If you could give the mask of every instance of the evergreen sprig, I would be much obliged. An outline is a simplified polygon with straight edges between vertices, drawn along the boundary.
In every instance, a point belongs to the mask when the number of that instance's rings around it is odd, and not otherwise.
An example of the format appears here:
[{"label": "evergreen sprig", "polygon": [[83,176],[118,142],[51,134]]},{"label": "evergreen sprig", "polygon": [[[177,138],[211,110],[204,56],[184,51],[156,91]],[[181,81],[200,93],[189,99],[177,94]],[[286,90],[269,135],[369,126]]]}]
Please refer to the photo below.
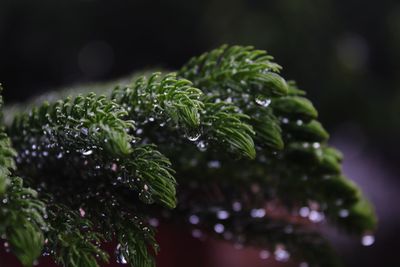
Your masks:
[{"label": "evergreen sprig", "polygon": [[[231,241],[239,245],[250,245],[273,250],[277,260],[286,261],[289,256],[306,261],[311,265],[335,266],[339,264],[328,244],[317,234],[312,225],[327,220],[352,233],[360,234],[369,233],[375,229],[376,221],[373,210],[354,183],[342,175],[341,168],[342,154],[328,145],[329,135],[317,119],[317,111],[294,82],[288,82],[278,74],[281,68],[265,51],[239,46],[223,46],[191,60],[175,74],[156,73],[116,85],[112,88],[101,88],[111,96],[101,96],[91,93],[40,105],[14,115],[11,125],[7,125],[7,130],[13,146],[3,130],[0,139],[0,212],[0,231],[22,263],[29,266],[39,254],[50,255],[60,264],[68,267],[95,266],[108,260],[108,256],[100,247],[101,242],[117,240],[116,257],[119,262],[142,267],[154,266],[154,256],[158,251],[154,227],[148,223],[152,217],[190,225],[197,237],[202,233]],[[25,222],[22,227],[15,227],[12,222],[15,218]],[[31,187],[23,187],[22,180]]]}]

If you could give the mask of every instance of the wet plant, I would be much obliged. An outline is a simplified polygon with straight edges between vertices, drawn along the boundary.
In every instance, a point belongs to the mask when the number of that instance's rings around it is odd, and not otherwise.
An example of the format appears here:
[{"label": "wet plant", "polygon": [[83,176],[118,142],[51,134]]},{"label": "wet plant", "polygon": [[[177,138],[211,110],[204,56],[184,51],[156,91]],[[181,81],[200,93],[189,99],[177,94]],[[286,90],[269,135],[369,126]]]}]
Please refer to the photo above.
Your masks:
[{"label": "wet plant", "polygon": [[[68,92],[68,97],[62,92],[41,96],[48,101],[39,104],[36,99],[23,106],[5,107],[5,119],[0,130],[0,234],[7,249],[16,255],[24,266],[32,266],[40,256],[51,256],[59,265],[67,267],[94,267],[111,260],[137,267],[152,267],[159,248],[155,240],[157,224],[164,222],[184,225],[197,238],[213,237],[226,240],[238,246],[254,246],[260,248],[260,258],[274,257],[278,261],[287,261],[292,258],[310,266],[339,266],[340,262],[327,241],[312,226],[323,223],[329,223],[350,234],[361,236],[363,245],[372,245],[376,220],[373,209],[356,185],[341,173],[342,154],[328,145],[329,135],[318,120],[318,112],[294,82],[285,80],[279,73],[281,68],[266,52],[249,47],[233,46],[222,46],[191,60],[175,73],[155,73],[120,82],[98,86],[94,93],[83,87]],[[118,243],[114,255],[109,255],[100,248],[101,243],[114,240]]]}]

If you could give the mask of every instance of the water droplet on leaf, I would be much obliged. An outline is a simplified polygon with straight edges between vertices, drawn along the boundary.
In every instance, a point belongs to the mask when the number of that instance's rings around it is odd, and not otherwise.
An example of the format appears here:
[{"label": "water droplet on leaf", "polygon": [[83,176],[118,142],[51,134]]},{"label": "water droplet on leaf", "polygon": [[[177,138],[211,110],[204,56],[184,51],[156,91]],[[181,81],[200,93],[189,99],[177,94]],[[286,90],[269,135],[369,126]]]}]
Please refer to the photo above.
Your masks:
[{"label": "water droplet on leaf", "polygon": [[190,223],[195,225],[199,223],[200,221],[199,217],[196,215],[192,215],[190,216],[189,217],[189,221]]},{"label": "water droplet on leaf", "polygon": [[258,96],[255,100],[255,102],[259,105],[264,107],[268,107],[270,105],[271,101],[271,99],[265,98],[261,96]]},{"label": "water droplet on leaf", "polygon": [[217,218],[221,220],[225,220],[229,218],[229,214],[230,215],[228,211],[224,210],[221,210],[217,212]]},{"label": "water droplet on leaf", "polygon": [[373,245],[375,241],[375,237],[372,235],[370,234],[366,234],[362,237],[361,242],[363,246],[369,246]]},{"label": "water droplet on leaf", "polygon": [[281,262],[285,262],[289,260],[290,256],[289,252],[285,250],[283,246],[277,246],[277,247],[274,253],[275,259],[276,260]]},{"label": "water droplet on leaf", "polygon": [[214,227],[214,231],[219,234],[223,233],[225,229],[224,225],[222,224],[216,224]]}]

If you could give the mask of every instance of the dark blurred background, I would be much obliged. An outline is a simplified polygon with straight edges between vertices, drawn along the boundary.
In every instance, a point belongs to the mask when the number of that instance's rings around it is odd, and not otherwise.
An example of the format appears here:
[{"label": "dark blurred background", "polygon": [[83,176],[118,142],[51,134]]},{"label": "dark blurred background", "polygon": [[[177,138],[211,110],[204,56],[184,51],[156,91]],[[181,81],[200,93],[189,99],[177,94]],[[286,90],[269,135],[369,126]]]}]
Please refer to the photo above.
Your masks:
[{"label": "dark blurred background", "polygon": [[[88,0],[44,0],[40,1],[22,0],[0,0],[0,81],[5,88],[4,94],[6,103],[21,102],[36,94],[57,88],[86,82],[108,80],[128,75],[134,71],[149,67],[178,68],[191,57],[224,43],[250,45],[267,50],[284,67],[283,76],[297,81],[300,88],[306,90],[319,111],[321,120],[332,135],[332,143],[344,151],[346,158],[344,167],[346,173],[358,182],[375,205],[380,219],[380,227],[376,236],[376,244],[370,248],[361,247],[359,243],[331,234],[339,252],[344,258],[347,266],[400,266],[400,260],[396,252],[400,236],[399,178],[400,118],[400,4],[398,0],[365,1],[349,0],[345,1],[323,0],[180,0],[158,1],[116,0],[112,1]],[[214,266],[225,266],[222,262]]]}]

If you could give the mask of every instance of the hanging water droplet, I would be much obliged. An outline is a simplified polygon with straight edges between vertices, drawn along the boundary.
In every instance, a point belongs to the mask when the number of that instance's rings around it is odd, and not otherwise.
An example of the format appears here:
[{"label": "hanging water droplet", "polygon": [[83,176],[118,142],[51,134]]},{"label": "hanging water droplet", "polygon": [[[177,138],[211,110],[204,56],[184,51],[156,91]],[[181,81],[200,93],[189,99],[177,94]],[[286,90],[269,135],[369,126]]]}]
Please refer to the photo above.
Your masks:
[{"label": "hanging water droplet", "polygon": [[302,206],[299,210],[299,215],[302,217],[308,217],[310,213],[310,211],[309,207],[304,206],[303,208]]},{"label": "hanging water droplet", "polygon": [[314,149],[316,149],[320,148],[320,143],[316,142],[315,141],[312,145]]},{"label": "hanging water droplet", "polygon": [[93,152],[93,150],[86,150],[88,151],[84,151],[83,150],[82,155],[87,156],[92,154]]},{"label": "hanging water droplet", "polygon": [[80,208],[79,207],[79,212],[81,217],[85,217],[86,212],[85,211],[84,209]]},{"label": "hanging water droplet", "polygon": [[194,215],[190,215],[189,217],[189,221],[190,223],[195,225],[199,223],[200,221],[199,217],[198,216],[193,214]]},{"label": "hanging water droplet", "polygon": [[115,251],[116,259],[117,263],[122,264],[126,264],[128,263],[126,259],[125,258],[125,257],[122,252],[122,246],[119,244],[118,244]]},{"label": "hanging water droplet", "polygon": [[232,209],[237,212],[241,210],[242,208],[242,204],[240,202],[236,201],[232,203]]},{"label": "hanging water droplet", "polygon": [[263,218],[266,214],[266,213],[265,209],[261,208],[259,209],[252,209],[250,213],[251,217],[256,218]]},{"label": "hanging water droplet", "polygon": [[88,129],[86,128],[81,128],[81,132],[82,134],[87,136],[88,134]]},{"label": "hanging water droplet", "polygon": [[323,221],[324,217],[324,214],[315,210],[312,210],[309,215],[308,217],[310,221],[317,223]]},{"label": "hanging water droplet", "polygon": [[228,211],[224,210],[221,210],[217,212],[217,218],[221,220],[225,220],[229,218],[230,215]]},{"label": "hanging water droplet", "polygon": [[56,159],[61,159],[63,157],[63,153],[61,152],[59,153],[58,153],[56,157],[58,158]]},{"label": "hanging water droplet", "polygon": [[289,252],[285,250],[283,246],[277,246],[274,253],[275,259],[276,260],[281,262],[285,262],[289,260],[290,256]]},{"label": "hanging water droplet", "polygon": [[259,256],[261,260],[262,259],[264,260],[269,258],[270,254],[271,253],[267,250],[262,250],[259,252]]},{"label": "hanging water droplet", "polygon": [[255,102],[259,105],[264,107],[268,107],[270,104],[271,103],[271,99],[266,98],[262,96],[258,96],[255,100]]},{"label": "hanging water droplet", "polygon": [[282,118],[282,123],[287,124],[289,123],[289,119],[287,118]]},{"label": "hanging water droplet", "polygon": [[225,102],[230,103],[232,103],[232,98],[231,97],[227,97],[225,100]]},{"label": "hanging water droplet", "polygon": [[364,234],[366,235],[362,236],[361,242],[363,246],[369,246],[373,245],[375,241],[375,237],[373,235],[369,234]]},{"label": "hanging water droplet", "polygon": [[209,161],[207,164],[208,167],[211,168],[220,168],[221,166],[221,165],[220,161],[216,160],[211,160],[213,161]]},{"label": "hanging water droplet", "polygon": [[198,140],[201,135],[201,133],[199,132],[194,131],[190,133],[188,133],[186,134],[187,138],[191,141],[193,141],[193,142]]},{"label": "hanging water droplet", "polygon": [[202,152],[206,151],[207,149],[207,145],[205,141],[202,140],[198,142],[197,145],[198,149]]},{"label": "hanging water droplet", "polygon": [[112,171],[115,172],[117,171],[118,167],[119,166],[115,163],[112,163],[111,168]]},{"label": "hanging water droplet", "polygon": [[219,234],[223,233],[225,229],[225,228],[223,224],[219,224],[219,223],[215,225],[214,226],[214,231]]},{"label": "hanging water droplet", "polygon": [[348,217],[349,215],[349,211],[346,209],[341,209],[339,212],[339,217],[344,218]]}]

